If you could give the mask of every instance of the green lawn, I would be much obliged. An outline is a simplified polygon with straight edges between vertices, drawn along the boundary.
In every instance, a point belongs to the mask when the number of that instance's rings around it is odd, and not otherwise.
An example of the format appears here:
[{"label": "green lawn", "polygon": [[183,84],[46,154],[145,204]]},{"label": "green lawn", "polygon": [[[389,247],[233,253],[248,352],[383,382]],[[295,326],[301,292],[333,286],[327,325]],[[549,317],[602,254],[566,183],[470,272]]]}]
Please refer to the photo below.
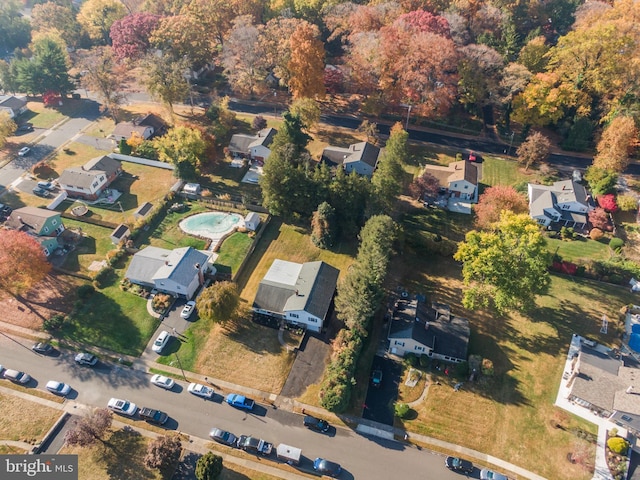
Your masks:
[{"label": "green lawn", "polygon": [[75,230],[82,229],[83,238],[80,244],[72,251],[68,254],[63,267],[68,270],[85,274],[89,274],[89,267],[92,262],[105,260],[106,253],[115,248],[109,237],[112,230],[107,228],[102,227],[77,220],[64,218],[63,222],[66,228]]},{"label": "green lawn", "polygon": [[214,265],[219,273],[235,274],[248,252],[254,240],[246,233],[237,232],[224,240],[219,250],[219,255]]},{"label": "green lawn", "polygon": [[183,212],[168,212],[157,227],[152,226],[149,230],[141,232],[136,240],[136,244],[140,247],[150,245],[161,248],[172,249],[183,247],[190,246],[196,249],[204,249],[206,241],[186,234],[180,229],[179,222],[188,216],[197,213],[209,211],[203,204],[195,202],[189,204],[187,210]]},{"label": "green lawn", "polygon": [[483,156],[481,184],[489,186],[500,185],[509,185],[513,186],[523,182],[535,182],[537,177],[536,173],[532,171],[527,175],[523,173],[519,164],[515,161],[489,156]]},{"label": "green lawn", "polygon": [[610,258],[611,254],[611,250],[608,246],[608,238],[604,242],[587,239],[581,239],[569,241],[565,241],[560,239],[547,238],[549,251],[553,254],[558,254],[564,260],[572,262],[590,260],[604,260]]}]

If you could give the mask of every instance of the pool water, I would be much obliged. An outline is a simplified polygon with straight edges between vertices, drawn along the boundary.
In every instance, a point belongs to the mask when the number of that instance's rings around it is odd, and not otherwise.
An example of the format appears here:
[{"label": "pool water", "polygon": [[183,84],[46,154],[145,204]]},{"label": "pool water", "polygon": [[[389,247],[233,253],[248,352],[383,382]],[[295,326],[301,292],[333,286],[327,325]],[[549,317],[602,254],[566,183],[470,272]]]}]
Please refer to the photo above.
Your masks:
[{"label": "pool water", "polygon": [[180,226],[185,232],[203,236],[228,232],[238,225],[242,218],[240,215],[217,212],[208,212],[191,216],[180,222]]}]

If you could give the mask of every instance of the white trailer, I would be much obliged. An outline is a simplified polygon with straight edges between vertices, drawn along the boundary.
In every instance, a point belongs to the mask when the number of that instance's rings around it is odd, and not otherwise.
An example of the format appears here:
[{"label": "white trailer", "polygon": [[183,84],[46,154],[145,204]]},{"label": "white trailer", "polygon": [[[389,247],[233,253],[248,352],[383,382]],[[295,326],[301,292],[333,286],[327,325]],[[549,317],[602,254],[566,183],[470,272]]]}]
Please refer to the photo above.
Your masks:
[{"label": "white trailer", "polygon": [[278,460],[288,463],[290,465],[297,465],[300,463],[301,455],[301,449],[299,448],[284,444],[279,444],[276,451]]}]

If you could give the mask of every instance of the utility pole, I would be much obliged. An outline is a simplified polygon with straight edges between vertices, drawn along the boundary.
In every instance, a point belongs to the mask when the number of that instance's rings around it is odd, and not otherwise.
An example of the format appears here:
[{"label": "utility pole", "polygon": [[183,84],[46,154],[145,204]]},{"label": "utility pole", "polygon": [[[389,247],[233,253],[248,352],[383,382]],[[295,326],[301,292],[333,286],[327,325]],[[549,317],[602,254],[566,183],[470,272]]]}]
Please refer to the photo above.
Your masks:
[{"label": "utility pole", "polygon": [[511,137],[508,151],[507,152],[507,156],[511,155],[510,154],[510,151],[512,147],[514,139],[515,132],[512,131],[511,133]]}]

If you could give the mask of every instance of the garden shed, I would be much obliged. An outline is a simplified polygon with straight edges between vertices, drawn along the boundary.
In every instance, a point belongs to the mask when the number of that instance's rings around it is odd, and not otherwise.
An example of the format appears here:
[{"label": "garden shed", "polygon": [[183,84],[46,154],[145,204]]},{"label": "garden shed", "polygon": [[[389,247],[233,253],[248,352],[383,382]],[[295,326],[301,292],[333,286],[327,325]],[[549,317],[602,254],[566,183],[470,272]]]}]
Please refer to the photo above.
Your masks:
[{"label": "garden shed", "polygon": [[255,212],[249,212],[246,216],[244,220],[246,228],[251,231],[256,231],[261,221],[260,216]]}]

